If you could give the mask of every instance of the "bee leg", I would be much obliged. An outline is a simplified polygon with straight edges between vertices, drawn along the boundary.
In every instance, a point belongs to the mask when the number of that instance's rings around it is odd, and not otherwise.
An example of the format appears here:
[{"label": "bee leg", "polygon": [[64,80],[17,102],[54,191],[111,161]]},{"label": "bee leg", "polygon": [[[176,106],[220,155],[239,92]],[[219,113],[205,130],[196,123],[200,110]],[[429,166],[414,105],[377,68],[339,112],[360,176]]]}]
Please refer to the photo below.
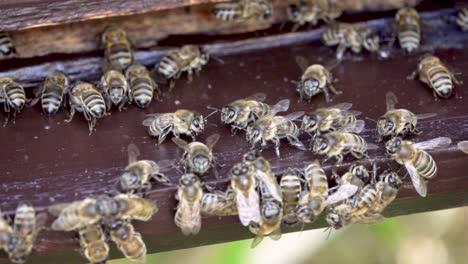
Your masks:
[{"label": "bee leg", "polygon": [[88,121],[89,131],[89,135],[93,134],[92,133],[97,120],[95,119],[97,118],[92,117],[91,120]]},{"label": "bee leg", "polygon": [[166,185],[171,186],[173,185],[168,177],[163,174],[159,173],[159,174],[152,175],[152,178],[158,182],[163,184]]},{"label": "bee leg", "polygon": [[272,139],[272,140],[275,146],[275,153],[278,158],[280,157],[280,152],[279,147],[280,149],[280,140],[279,138],[276,138]]},{"label": "bee leg", "polygon": [[457,79],[453,73],[451,71],[450,73],[451,77],[454,83],[458,85],[462,85],[463,83],[463,81]]},{"label": "bee leg", "polygon": [[120,113],[123,109],[125,109],[124,107],[128,101],[126,96],[125,98],[124,96],[124,98],[120,104],[119,103],[118,109]]},{"label": "bee leg", "polygon": [[419,72],[420,71],[416,70],[414,71],[409,75],[407,77],[408,80],[414,80],[418,74]]},{"label": "bee leg", "polygon": [[70,111],[68,118],[63,121],[66,122],[68,123],[71,122],[74,116],[76,111],[74,106],[71,106]]},{"label": "bee leg", "polygon": [[158,145],[160,145],[165,139],[169,133],[169,131],[164,131],[159,135],[158,140]]},{"label": "bee leg", "polygon": [[301,24],[297,23],[295,24],[294,24],[291,30],[293,32],[295,32],[300,28]]},{"label": "bee leg", "polygon": [[193,80],[193,73],[192,69],[189,69],[187,74],[188,82],[189,83],[191,83]]},{"label": "bee leg", "polygon": [[335,156],[336,158],[336,164],[342,164],[344,156],[343,158],[343,155],[339,154]]},{"label": "bee leg", "polygon": [[435,101],[439,101],[439,98],[437,93],[435,89],[433,89],[433,95],[435,99]]},{"label": "bee leg", "polygon": [[175,78],[171,78],[169,81],[169,92],[171,92],[175,85]]},{"label": "bee leg", "polygon": [[343,92],[338,90],[334,87],[332,83],[329,83],[328,87],[333,94],[338,95],[343,94]]},{"label": "bee leg", "polygon": [[323,91],[324,93],[326,102],[328,103],[332,101],[330,94],[328,91],[328,89],[324,89]]},{"label": "bee leg", "polygon": [[339,44],[339,45],[336,52],[336,59],[338,60],[342,60],[344,53],[346,50],[346,46],[342,44]]}]

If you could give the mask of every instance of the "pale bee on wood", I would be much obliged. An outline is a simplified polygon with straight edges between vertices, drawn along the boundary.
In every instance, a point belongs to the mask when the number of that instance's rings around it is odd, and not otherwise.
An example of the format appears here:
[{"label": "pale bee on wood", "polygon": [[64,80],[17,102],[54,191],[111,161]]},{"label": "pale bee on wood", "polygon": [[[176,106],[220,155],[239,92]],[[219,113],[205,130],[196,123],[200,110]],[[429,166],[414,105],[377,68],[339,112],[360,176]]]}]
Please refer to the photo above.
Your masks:
[{"label": "pale bee on wood", "polygon": [[146,257],[147,249],[145,244],[140,233],[135,231],[133,226],[130,221],[116,220],[110,227],[110,236],[111,240],[115,243],[117,247],[124,255],[128,259],[133,262],[146,263]]},{"label": "pale bee on wood", "polygon": [[216,160],[213,154],[213,148],[220,138],[219,134],[213,134],[206,139],[206,144],[197,141],[189,143],[179,138],[172,138],[172,141],[179,147],[184,150],[182,158],[180,162],[181,166],[186,172],[190,172],[194,173],[198,175],[203,175],[211,168],[215,170],[215,162]]},{"label": "pale bee on wood", "polygon": [[258,21],[267,20],[272,17],[273,13],[273,5],[271,0],[239,0],[234,2],[220,3],[215,5],[212,10],[212,14],[218,19],[224,21],[234,21],[239,22],[251,20],[256,20]]},{"label": "pale bee on wood", "polygon": [[152,187],[151,180],[153,179],[165,185],[171,185],[170,180],[163,174],[175,166],[171,160],[163,160],[156,162],[152,160],[138,160],[140,152],[137,146],[133,144],[129,144],[128,149],[128,164],[124,170],[120,178],[120,188],[125,192],[131,193],[145,191],[150,191]]},{"label": "pale bee on wood", "polygon": [[109,26],[111,27],[106,28],[104,32],[101,37],[101,42],[104,49],[105,64],[104,65],[104,71],[111,69],[122,71],[132,64],[134,60],[134,56],[131,43],[128,38],[127,33],[123,29],[113,26]]},{"label": "pale bee on wood", "polygon": [[468,8],[464,8],[460,9],[457,15],[456,22],[459,27],[464,31],[468,31]]},{"label": "pale bee on wood", "polygon": [[429,180],[435,177],[437,173],[437,166],[435,161],[431,155],[425,151],[429,150],[448,147],[451,144],[452,140],[446,137],[440,137],[430,140],[417,143],[414,143],[410,141],[405,141],[398,137],[394,137],[385,144],[387,154],[391,156],[398,164],[405,166],[416,190],[419,195],[423,197],[427,196],[427,184],[426,180]]},{"label": "pale bee on wood", "polygon": [[88,123],[90,135],[93,131],[95,126],[98,119],[104,117],[106,114],[106,106],[105,101],[101,93],[96,89],[94,85],[84,82],[80,82],[68,91],[70,111],[69,118],[64,121],[66,122],[71,122],[76,112],[81,112],[84,116]]},{"label": "pale bee on wood", "polygon": [[82,253],[90,263],[104,263],[107,261],[109,252],[109,246],[107,242],[107,237],[105,233],[100,224],[96,224],[92,225],[89,225],[79,229],[78,231],[80,242],[81,251]]},{"label": "pale bee on wood", "polygon": [[0,32],[0,53],[2,57],[10,57],[16,55],[16,49],[13,41],[10,34],[7,32]]},{"label": "pale bee on wood", "polygon": [[395,106],[398,102],[396,95],[391,91],[386,93],[386,100],[387,112],[377,120],[377,127],[376,131],[377,137],[377,142],[380,142],[386,137],[404,136],[410,134],[418,135],[422,133],[416,126],[419,119],[420,120],[430,118],[437,115],[432,113],[419,114],[417,115],[410,111],[406,109],[396,109]]},{"label": "pale bee on wood", "polygon": [[291,31],[297,31],[298,28],[306,24],[313,26],[317,24],[320,19],[327,23],[332,23],[336,18],[340,17],[342,13],[342,9],[336,2],[328,0],[320,0],[316,1],[300,1],[289,5],[287,9],[287,16],[289,20],[295,23]]},{"label": "pale bee on wood", "polygon": [[204,193],[199,178],[194,174],[190,173],[186,173],[180,178],[178,192],[177,190],[176,198],[178,202],[176,213],[174,219],[175,223],[181,230],[184,235],[194,235],[198,234],[201,229],[202,221],[201,217],[202,199]]},{"label": "pale bee on wood", "polygon": [[14,235],[13,233],[13,229],[10,224],[10,219],[3,215],[1,211],[0,212],[0,249],[4,250],[4,251],[8,250],[8,247],[10,242]]},{"label": "pale bee on wood", "polygon": [[128,81],[129,87],[129,97],[134,101],[137,106],[141,108],[145,108],[149,106],[153,99],[154,96],[158,100],[161,95],[161,91],[158,86],[158,85],[152,78],[149,72],[146,67],[140,64],[133,64],[126,69],[125,75]]},{"label": "pale bee on wood", "polygon": [[421,39],[421,25],[420,18],[418,12],[414,8],[408,7],[403,8],[399,9],[395,16],[395,25],[400,46],[405,52],[410,53],[415,52],[419,48]]},{"label": "pale bee on wood", "polygon": [[452,72],[441,62],[439,58],[435,56],[430,55],[426,56],[419,62],[418,69],[411,74],[408,78],[413,79],[417,76],[421,82],[427,84],[432,90],[434,96],[436,100],[440,97],[446,99],[450,97],[454,91],[454,85],[460,85],[464,82],[458,80]]},{"label": "pale bee on wood", "polygon": [[14,118],[21,112],[24,107],[26,103],[26,98],[25,91],[22,85],[16,82],[12,79],[8,77],[0,77],[0,103],[3,103],[4,107],[4,111],[6,115],[4,126],[6,126],[9,120],[10,115],[12,112]]},{"label": "pale bee on wood", "polygon": [[235,195],[236,202],[238,213],[240,221],[243,226],[248,226],[252,223],[260,223],[260,201],[259,196],[256,189],[258,184],[253,166],[242,163],[239,163],[234,165],[230,172],[231,182],[231,187]]},{"label": "pale bee on wood", "polygon": [[457,143],[457,146],[459,150],[467,154],[468,154],[468,141],[461,141]]},{"label": "pale bee on wood", "polygon": [[229,188],[224,192],[204,192],[201,203],[201,211],[203,216],[230,216],[238,214],[236,203],[236,198],[234,193],[231,187],[227,187]]},{"label": "pale bee on wood", "polygon": [[283,202],[283,224],[292,226],[298,223],[297,213],[296,213],[299,201],[299,198],[302,192],[302,173],[296,169],[288,168],[285,174],[282,175],[280,182],[280,187],[282,192]]},{"label": "pale bee on wood", "polygon": [[117,105],[120,112],[124,107],[124,106],[132,101],[132,95],[129,88],[126,77],[119,71],[113,70],[109,70],[104,73],[98,86],[99,90],[101,91],[106,103],[107,111],[110,111],[112,105]]},{"label": "pale bee on wood", "polygon": [[175,112],[171,113],[161,113],[151,114],[142,122],[143,126],[148,127],[148,132],[150,136],[158,138],[158,144],[161,144],[171,132],[175,137],[180,137],[180,135],[186,135],[191,136],[195,142],[195,136],[202,132],[205,127],[205,120],[201,114],[197,112],[189,110],[184,109],[180,109]]},{"label": "pale bee on wood", "polygon": [[39,88],[34,91],[34,95],[35,99],[30,103],[30,106],[36,104],[40,98],[41,103],[41,107],[44,113],[51,115],[57,113],[60,108],[64,108],[66,105],[66,96],[68,92],[69,88],[69,79],[63,72],[55,71],[48,75]]}]

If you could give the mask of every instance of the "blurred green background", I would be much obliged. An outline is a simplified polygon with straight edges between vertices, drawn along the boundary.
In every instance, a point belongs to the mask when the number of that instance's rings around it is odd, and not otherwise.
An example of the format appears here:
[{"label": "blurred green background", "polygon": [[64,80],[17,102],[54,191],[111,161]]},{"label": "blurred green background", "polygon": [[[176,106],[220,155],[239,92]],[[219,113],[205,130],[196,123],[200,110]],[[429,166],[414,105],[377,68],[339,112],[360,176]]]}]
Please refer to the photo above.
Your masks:
[{"label": "blurred green background", "polygon": [[[249,263],[256,264],[267,263],[271,264],[280,263],[338,263],[375,264],[381,263],[414,264],[459,264],[468,263],[468,207],[390,218],[377,225],[355,225],[339,231],[333,231],[330,236],[322,229],[286,234],[278,241],[266,239],[255,249],[250,249],[251,240],[245,240],[228,243],[149,255],[146,263],[153,263],[214,264],[221,263],[226,264]],[[108,262],[112,264],[127,264],[132,263],[123,259]]]}]

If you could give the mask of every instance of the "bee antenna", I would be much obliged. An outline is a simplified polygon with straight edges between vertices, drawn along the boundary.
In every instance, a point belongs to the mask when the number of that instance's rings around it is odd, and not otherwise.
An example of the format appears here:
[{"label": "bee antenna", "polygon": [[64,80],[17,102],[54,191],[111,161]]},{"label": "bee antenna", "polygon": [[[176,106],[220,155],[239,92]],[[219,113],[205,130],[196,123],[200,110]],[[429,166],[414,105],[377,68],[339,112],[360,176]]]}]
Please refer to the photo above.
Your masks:
[{"label": "bee antenna", "polygon": [[378,122],[374,119],[368,118],[370,117],[365,117],[365,119],[369,120],[375,123],[376,123]]},{"label": "bee antenna", "polygon": [[331,234],[332,230],[332,229],[330,226],[323,231],[326,232],[328,231],[327,238],[326,239],[328,240]]},{"label": "bee antenna", "polygon": [[206,124],[216,127],[218,127],[216,124],[208,123]]},{"label": "bee antenna", "polygon": [[205,122],[208,118],[209,117],[217,112],[218,112],[217,108],[216,111],[211,112],[211,113],[204,117]]},{"label": "bee antenna", "polygon": [[207,106],[207,109],[214,110],[216,112],[220,111],[220,109],[210,106]]},{"label": "bee antenna", "polygon": [[225,61],[219,57],[214,55],[210,55],[210,57],[216,61],[221,64],[225,64]]}]

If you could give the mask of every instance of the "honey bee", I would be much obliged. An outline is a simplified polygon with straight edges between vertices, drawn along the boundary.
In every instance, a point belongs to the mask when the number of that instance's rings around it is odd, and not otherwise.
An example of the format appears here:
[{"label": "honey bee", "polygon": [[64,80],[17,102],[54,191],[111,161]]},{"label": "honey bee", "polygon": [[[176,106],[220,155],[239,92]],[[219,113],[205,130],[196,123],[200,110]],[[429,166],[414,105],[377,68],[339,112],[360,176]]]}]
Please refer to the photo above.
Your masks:
[{"label": "honey bee", "polygon": [[219,140],[219,134],[213,134],[206,139],[206,144],[197,141],[189,143],[179,138],[172,138],[173,142],[178,146],[184,150],[183,156],[180,162],[185,171],[189,171],[201,175],[205,174],[211,167],[214,167],[215,159],[212,150],[214,146]]},{"label": "honey bee", "polygon": [[0,103],[4,103],[4,110],[7,114],[4,126],[8,123],[8,121],[10,114],[10,108],[13,108],[13,117],[20,113],[24,107],[26,103],[26,97],[24,89],[20,84],[8,77],[0,77]]},{"label": "honey bee", "polygon": [[299,198],[302,192],[302,188],[301,179],[302,175],[297,169],[288,168],[287,172],[281,177],[280,183],[280,187],[282,192],[283,202],[283,223],[287,225],[295,225],[298,221],[296,213],[299,201]]},{"label": "honey bee", "polygon": [[252,19],[253,20],[265,20],[269,19],[272,15],[273,10],[273,6],[271,0],[241,0],[234,2],[222,3],[216,4],[212,10],[212,14],[218,19],[224,21],[244,21]]},{"label": "honey bee", "polygon": [[207,216],[226,216],[237,215],[237,210],[234,192],[232,190],[229,186],[227,192],[204,192],[201,202],[201,209],[202,215]]},{"label": "honey bee", "polygon": [[299,149],[305,150],[303,143],[298,138],[300,131],[298,127],[293,121],[302,116],[305,112],[297,112],[284,116],[264,116],[247,127],[246,137],[247,141],[252,145],[252,149],[256,147],[259,143],[262,149],[266,146],[268,141],[272,141],[275,145],[275,151],[277,156],[279,156],[280,139],[286,138],[291,145]]},{"label": "honey bee", "polygon": [[433,94],[436,99],[439,97],[446,98],[450,97],[454,89],[454,84],[462,84],[462,82],[456,79],[455,75],[440,61],[440,59],[434,56],[425,56],[420,62],[417,70],[410,75],[409,78],[414,78],[418,75],[420,81],[426,84],[433,90]]},{"label": "honey bee", "polygon": [[440,137],[426,141],[417,143],[413,143],[410,141],[405,141],[398,137],[395,137],[386,142],[386,148],[387,154],[391,156],[398,164],[404,165],[411,178],[416,191],[424,198],[427,194],[427,184],[425,180],[434,178],[437,173],[437,165],[433,158],[425,151],[432,149],[446,147],[451,144],[451,139],[446,137]]},{"label": "honey bee", "polygon": [[421,24],[419,14],[414,8],[406,7],[398,10],[398,11],[395,17],[395,24],[398,34],[398,39],[401,47],[405,52],[410,53],[415,51],[419,48],[420,44],[421,34]]},{"label": "honey bee", "polygon": [[175,80],[179,79],[181,74],[184,72],[188,72],[188,79],[190,83],[193,78],[193,71],[198,74],[202,67],[208,63],[209,59],[209,54],[201,47],[196,46],[192,45],[186,45],[178,50],[172,52],[168,55],[162,59],[157,68],[157,72],[164,78],[169,81],[170,88],[173,88],[175,84]]},{"label": "honey bee", "polygon": [[364,26],[359,25],[355,25],[343,23],[334,24],[328,25],[321,37],[323,43],[328,46],[338,46],[336,54],[336,59],[341,60],[347,48],[349,48],[355,53],[360,53],[363,48],[371,52],[377,52],[380,46],[379,43],[379,37],[370,29]]},{"label": "honey bee", "polygon": [[69,97],[70,113],[69,118],[64,121],[67,122],[71,122],[73,118],[76,111],[82,112],[85,118],[88,122],[89,130],[91,134],[96,124],[98,118],[103,118],[106,114],[106,105],[103,97],[99,91],[91,84],[82,82],[72,88],[69,92]]},{"label": "honey bee", "polygon": [[134,226],[128,221],[118,220],[112,224],[110,230],[110,235],[111,239],[116,245],[119,250],[124,254],[127,259],[134,262],[145,263],[146,259],[146,254],[147,250],[144,242],[140,233],[135,231]]},{"label": "honey bee", "polygon": [[0,211],[0,249],[7,251],[8,249],[9,244],[14,234],[13,233],[13,229],[10,224],[8,220],[4,217],[2,213]]},{"label": "honey bee", "polygon": [[377,141],[380,142],[384,139],[382,138],[389,136],[393,137],[398,136],[402,136],[409,133],[418,135],[422,133],[416,128],[418,120],[429,118],[435,116],[436,114],[429,113],[416,115],[410,111],[406,109],[395,109],[395,106],[398,101],[396,95],[392,92],[387,92],[386,97],[387,112],[381,117],[377,121]]},{"label": "honey bee", "polygon": [[[251,247],[254,248],[262,241],[264,236],[270,236],[274,240],[280,239],[281,235],[281,226],[283,213],[282,196],[281,190],[278,188],[271,189],[268,187],[272,184],[268,184],[264,181],[260,180],[260,191],[261,195],[260,206],[260,220],[258,223],[254,222],[249,225],[249,228],[252,233],[256,235],[256,236],[252,242]],[[262,175],[263,174],[262,178],[268,178],[272,177],[260,170],[256,170],[258,175]],[[278,186],[276,179],[273,175],[273,179]],[[277,200],[279,196],[281,199]]]},{"label": "honey bee", "polygon": [[151,160],[137,160],[137,157],[141,154],[137,146],[131,143],[128,147],[128,156],[129,162],[122,175],[120,178],[120,186],[123,191],[132,193],[136,191],[146,190],[147,191],[151,190],[152,186],[150,180],[153,179],[157,181],[166,185],[171,185],[170,181],[163,173],[173,167],[172,161],[164,160],[156,162]]},{"label": "honey bee", "polygon": [[149,221],[154,214],[158,212],[158,207],[151,201],[132,194],[119,194],[114,197],[106,195],[102,195],[96,198],[86,198],[82,200],[69,203],[59,204],[54,205],[49,208],[49,212],[53,215],[58,216],[52,225],[52,229],[58,231],[70,231],[79,229],[88,225],[92,225],[101,222],[108,224],[116,219],[129,220],[133,219],[141,221]]},{"label": "honey bee", "polygon": [[457,143],[457,145],[458,149],[467,154],[468,154],[468,141],[461,141]]},{"label": "honey bee", "polygon": [[7,252],[10,260],[14,263],[25,263],[27,258],[31,253],[38,234],[45,226],[47,219],[47,214],[43,213],[36,215],[35,209],[29,203],[21,203],[17,207],[13,224],[13,235],[10,241]]},{"label": "honey bee", "polygon": [[106,60],[105,68],[110,69],[121,71],[125,70],[129,66],[133,63],[134,56],[130,42],[125,31],[119,28],[111,26],[106,29],[102,35],[101,39],[102,45],[104,48],[104,56]]},{"label": "honey bee", "polygon": [[300,100],[305,100],[309,102],[311,101],[312,97],[320,93],[324,93],[326,101],[329,102],[331,101],[331,97],[330,93],[337,95],[343,93],[334,88],[333,83],[334,79],[330,71],[325,67],[319,64],[309,65],[307,61],[304,57],[296,56],[296,61],[299,66],[303,72],[300,81],[297,82],[297,89],[296,89],[300,96]]},{"label": "honey bee", "polygon": [[65,95],[68,93],[69,83],[68,77],[63,73],[58,71],[55,71],[50,74],[47,77],[41,85],[35,92],[35,97],[41,99],[41,105],[43,112],[49,115],[55,114],[59,109],[61,107],[65,105]]},{"label": "honey bee", "polygon": [[266,97],[265,93],[257,93],[253,95],[246,98],[237,100],[225,106],[221,110],[221,122],[225,124],[231,125],[233,133],[237,129],[246,129],[248,125],[254,122],[260,118],[269,115],[274,115],[280,112],[288,111],[290,101],[287,99],[281,100],[273,106],[263,103]]},{"label": "honey bee", "polygon": [[250,165],[239,163],[234,165],[230,172],[231,182],[231,187],[235,195],[236,203],[239,217],[240,221],[243,226],[248,226],[252,223],[260,223],[260,203],[259,196],[256,190],[258,183],[255,174],[254,168]]},{"label": "honey bee", "polygon": [[[368,170],[362,165],[358,164],[353,164],[345,174],[340,177],[334,170],[333,172],[333,176],[338,184],[337,189],[333,194],[328,196],[327,201],[328,205],[336,203],[349,198],[353,196],[361,188],[362,188],[370,181],[371,177]],[[374,162],[374,171],[376,171],[376,165]]]},{"label": "honey bee", "polygon": [[102,92],[107,107],[107,111],[110,111],[112,105],[117,105],[120,112],[126,104],[132,102],[131,94],[129,90],[129,86],[125,77],[121,72],[114,70],[110,70],[105,72],[100,81],[99,87]]},{"label": "honey bee", "polygon": [[321,213],[322,213],[326,206],[326,201],[328,194],[328,182],[327,177],[318,160],[317,160],[305,166],[304,174],[303,174],[306,181],[306,190],[303,191],[299,199],[297,211],[297,216],[300,221],[304,223],[310,223],[314,222]]},{"label": "honey bee", "polygon": [[202,132],[205,127],[205,120],[201,114],[197,112],[183,109],[180,109],[173,113],[161,113],[151,114],[144,120],[142,124],[148,128],[148,132],[150,136],[154,137],[158,137],[158,144],[160,144],[164,141],[168,134],[172,132],[176,138],[182,134],[191,136],[195,142],[195,136]]},{"label": "honey bee", "polygon": [[180,179],[180,183],[179,188],[176,195],[176,199],[179,201],[174,219],[175,223],[181,230],[184,235],[194,235],[198,234],[201,228],[201,206],[203,194],[203,190],[201,187],[201,183],[198,177],[194,174],[190,173],[185,173]]},{"label": "honey bee", "polygon": [[319,108],[309,113],[304,115],[302,122],[301,130],[313,135],[314,137],[322,133],[326,133],[331,131],[344,130],[352,131],[356,133],[360,133],[365,126],[365,122],[362,120],[357,120],[357,118],[361,113],[357,111],[351,110],[352,104],[350,103],[342,103],[326,108]]},{"label": "honey bee", "polygon": [[456,22],[459,27],[464,31],[468,31],[468,8],[462,8],[458,13],[457,15]]},{"label": "honey bee", "polygon": [[143,108],[148,107],[152,100],[154,95],[158,99],[161,93],[161,92],[157,84],[151,77],[149,72],[146,67],[140,64],[133,64],[126,69],[125,75],[128,80],[129,88],[130,88],[129,93],[131,99],[135,102],[138,107]]},{"label": "honey bee", "polygon": [[292,30],[295,31],[301,26],[306,25],[304,24],[316,25],[319,20],[322,19],[327,23],[331,22],[337,18],[342,15],[342,9],[335,3],[329,0],[321,0],[319,1],[300,1],[295,4],[290,4],[287,9],[287,15],[289,20],[295,23]]},{"label": "honey bee", "polygon": [[359,159],[367,158],[366,150],[379,148],[375,145],[366,142],[362,137],[352,133],[336,131],[337,132],[330,132],[322,136],[318,136],[313,143],[313,152],[320,155],[326,155],[324,162],[333,157],[335,157],[337,161],[337,164],[341,164],[343,160],[343,155],[350,154],[356,158]]},{"label": "honey bee", "polygon": [[13,55],[16,54],[16,49],[9,33],[7,32],[0,32],[0,52],[2,55],[2,57],[8,57]]},{"label": "honey bee", "polygon": [[377,213],[383,212],[386,207],[397,197],[398,192],[401,187],[403,183],[400,177],[394,172],[387,171],[380,175],[380,180],[376,183],[376,187],[378,198],[377,204],[373,207],[373,211]]},{"label": "honey bee", "polygon": [[90,263],[94,264],[103,263],[107,262],[109,251],[109,247],[106,236],[101,226],[97,224],[89,225],[79,229],[80,244],[82,253]]}]

